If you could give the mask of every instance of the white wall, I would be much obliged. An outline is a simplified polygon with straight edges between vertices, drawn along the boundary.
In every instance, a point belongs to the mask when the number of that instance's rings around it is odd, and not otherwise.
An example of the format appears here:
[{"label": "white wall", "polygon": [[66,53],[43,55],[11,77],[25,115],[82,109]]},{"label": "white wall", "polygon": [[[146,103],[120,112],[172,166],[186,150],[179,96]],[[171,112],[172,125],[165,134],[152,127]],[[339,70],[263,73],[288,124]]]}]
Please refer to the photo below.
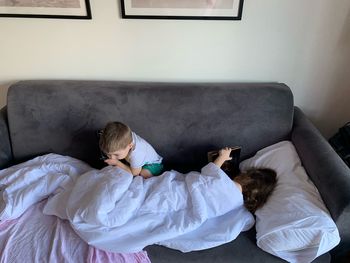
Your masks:
[{"label": "white wall", "polygon": [[176,81],[275,81],[284,82],[290,86],[295,96],[295,101],[321,130],[326,137],[334,133],[340,125],[350,120],[350,47],[350,0],[245,0],[242,21],[125,20],[120,18],[119,0],[90,0],[93,20],[73,20],[13,18],[0,18],[0,106],[6,105],[6,88],[15,81],[25,79],[76,79]]}]

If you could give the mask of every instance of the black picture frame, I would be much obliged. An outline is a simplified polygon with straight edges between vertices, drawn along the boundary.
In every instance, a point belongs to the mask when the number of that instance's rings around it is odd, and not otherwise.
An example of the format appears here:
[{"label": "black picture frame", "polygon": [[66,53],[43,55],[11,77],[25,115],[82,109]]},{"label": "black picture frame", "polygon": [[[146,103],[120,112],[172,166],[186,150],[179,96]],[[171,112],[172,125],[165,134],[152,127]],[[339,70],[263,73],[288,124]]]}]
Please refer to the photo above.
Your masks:
[{"label": "black picture frame", "polygon": [[45,7],[45,8],[39,6],[35,7],[11,6],[0,6],[0,17],[17,18],[42,18],[65,19],[92,19],[91,9],[89,0],[80,0],[81,7],[77,8],[49,8]]},{"label": "black picture frame", "polygon": [[[134,1],[138,2],[143,1],[144,4],[148,0],[121,0],[122,19],[170,19],[195,20],[242,20],[243,4],[244,0],[225,0],[228,2],[232,1],[233,3],[232,9],[228,8],[195,8],[191,7],[192,11],[187,8],[171,8],[164,7],[164,0],[162,4],[163,6],[158,8],[148,7],[134,7],[130,4]],[[184,1],[182,0],[178,0],[179,3]],[[171,0],[173,4],[175,0]],[[206,1],[210,3],[210,0]],[[193,11],[193,14],[190,13]],[[187,0],[190,1],[194,0]]]}]

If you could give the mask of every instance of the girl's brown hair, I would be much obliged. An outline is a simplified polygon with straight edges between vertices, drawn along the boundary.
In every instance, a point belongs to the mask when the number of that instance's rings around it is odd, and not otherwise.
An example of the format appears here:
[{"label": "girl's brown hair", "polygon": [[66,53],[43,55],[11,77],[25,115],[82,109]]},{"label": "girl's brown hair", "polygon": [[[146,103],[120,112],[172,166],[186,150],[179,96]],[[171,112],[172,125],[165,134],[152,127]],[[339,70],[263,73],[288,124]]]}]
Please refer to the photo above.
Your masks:
[{"label": "girl's brown hair", "polygon": [[275,171],[271,169],[266,168],[262,168],[256,169],[254,168],[240,174],[234,178],[234,181],[240,184],[242,188],[242,192],[244,200],[244,205],[249,211],[253,213],[264,204],[265,204],[268,198],[273,191],[277,183],[277,176]]},{"label": "girl's brown hair", "polygon": [[132,136],[131,129],[126,125],[120,122],[109,122],[102,131],[99,142],[100,149],[105,153],[109,153],[117,151],[125,148],[129,144],[132,142]]}]

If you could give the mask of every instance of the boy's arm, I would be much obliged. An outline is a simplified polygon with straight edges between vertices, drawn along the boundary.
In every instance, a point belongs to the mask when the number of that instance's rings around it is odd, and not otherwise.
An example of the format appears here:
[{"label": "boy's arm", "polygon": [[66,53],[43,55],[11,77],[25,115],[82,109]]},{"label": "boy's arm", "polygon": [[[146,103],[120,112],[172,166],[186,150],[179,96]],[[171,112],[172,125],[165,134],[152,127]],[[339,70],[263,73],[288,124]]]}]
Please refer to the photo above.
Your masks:
[{"label": "boy's arm", "polygon": [[131,172],[134,176],[139,175],[140,175],[142,168],[143,167],[138,168],[134,168],[130,167]]},{"label": "boy's arm", "polygon": [[116,165],[117,166],[129,172],[134,176],[136,176],[140,175],[140,173],[142,169],[141,167],[139,168],[133,168],[128,165],[127,165],[122,162],[118,160],[116,161],[118,161]]},{"label": "boy's arm", "polygon": [[[135,149],[134,151],[130,151],[128,155],[128,159],[127,160],[130,165],[129,165],[131,172],[134,176],[141,175],[142,165],[136,160],[140,159],[139,153],[140,154],[141,153],[144,155],[140,158],[144,158],[145,153],[139,151],[135,152]],[[131,165],[135,166],[137,167],[131,167]],[[136,166],[141,165],[138,167]]]},{"label": "boy's arm", "polygon": [[122,169],[134,175],[135,176],[140,174],[141,170],[141,168],[132,168],[128,165],[127,165],[122,162],[118,160],[112,159],[108,159],[104,161],[109,165],[117,166]]}]

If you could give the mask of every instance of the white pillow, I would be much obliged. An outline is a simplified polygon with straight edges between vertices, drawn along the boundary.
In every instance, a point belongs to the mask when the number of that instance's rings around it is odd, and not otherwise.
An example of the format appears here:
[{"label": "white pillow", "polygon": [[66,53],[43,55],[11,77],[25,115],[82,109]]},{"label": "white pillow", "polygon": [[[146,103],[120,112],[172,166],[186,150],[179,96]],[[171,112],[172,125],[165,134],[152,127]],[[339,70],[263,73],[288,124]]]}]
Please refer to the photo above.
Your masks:
[{"label": "white pillow", "polygon": [[257,246],[265,251],[290,262],[310,262],[319,256],[327,252],[336,246],[340,241],[338,230],[328,211],[323,202],[317,189],[308,177],[303,167],[295,149],[292,143],[288,141],[283,141],[258,151],[255,156],[242,162],[240,165],[242,171],[246,170],[252,167],[258,168],[263,167],[274,169],[277,173],[278,180],[277,186],[265,205],[256,211]]}]

